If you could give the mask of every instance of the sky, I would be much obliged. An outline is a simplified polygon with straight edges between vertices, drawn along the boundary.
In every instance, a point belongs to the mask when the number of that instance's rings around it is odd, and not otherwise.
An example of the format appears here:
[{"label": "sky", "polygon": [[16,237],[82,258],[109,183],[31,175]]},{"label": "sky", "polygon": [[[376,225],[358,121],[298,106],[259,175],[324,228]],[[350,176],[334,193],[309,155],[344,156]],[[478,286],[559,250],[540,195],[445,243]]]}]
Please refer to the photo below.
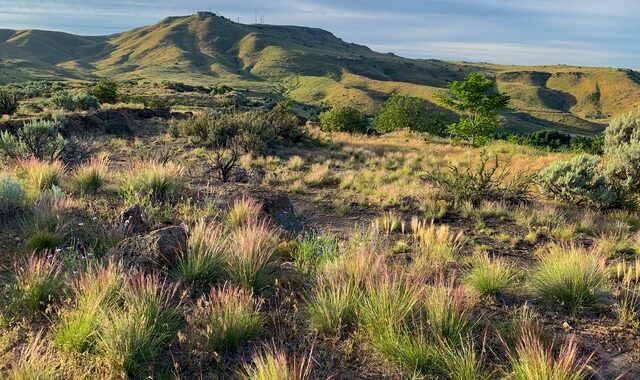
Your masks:
[{"label": "sky", "polygon": [[326,29],[348,42],[364,44],[379,52],[392,52],[409,58],[429,58],[510,64],[560,64],[640,68],[640,0],[341,0],[210,0],[157,0],[153,1],[131,0],[0,0],[0,28],[56,30],[85,35],[111,34],[154,23],[167,16],[187,15],[199,10],[214,12],[243,23],[252,23],[263,18],[265,23],[308,26]]}]

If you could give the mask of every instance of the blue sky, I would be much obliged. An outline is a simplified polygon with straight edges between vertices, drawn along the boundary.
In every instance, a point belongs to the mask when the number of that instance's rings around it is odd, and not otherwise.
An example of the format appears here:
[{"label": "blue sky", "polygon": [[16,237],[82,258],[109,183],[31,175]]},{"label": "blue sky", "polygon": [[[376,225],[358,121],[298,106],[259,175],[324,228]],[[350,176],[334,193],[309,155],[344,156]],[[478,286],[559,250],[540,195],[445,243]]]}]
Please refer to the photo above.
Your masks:
[{"label": "blue sky", "polygon": [[375,50],[394,53],[413,58],[433,58],[478,61],[512,64],[563,64],[640,68],[640,0],[359,0],[261,0],[211,0],[160,0],[152,1],[128,0],[0,0],[0,28],[22,29],[31,28],[58,30],[80,34],[109,34],[152,23],[166,16],[189,14],[196,10],[209,10],[244,23],[254,23],[254,9],[268,24],[286,24],[319,27],[330,31],[347,41],[368,45]]}]

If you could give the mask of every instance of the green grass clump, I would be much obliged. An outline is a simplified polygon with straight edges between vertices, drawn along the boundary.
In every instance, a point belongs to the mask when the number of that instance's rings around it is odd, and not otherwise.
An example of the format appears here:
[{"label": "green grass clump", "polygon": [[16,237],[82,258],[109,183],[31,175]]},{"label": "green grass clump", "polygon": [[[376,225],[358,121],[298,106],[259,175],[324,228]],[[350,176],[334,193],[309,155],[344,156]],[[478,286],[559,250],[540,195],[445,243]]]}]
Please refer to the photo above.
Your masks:
[{"label": "green grass clump", "polygon": [[61,295],[64,289],[64,277],[59,264],[54,257],[47,257],[47,255],[41,255],[33,253],[25,262],[16,265],[15,270],[15,278],[11,285],[12,295],[12,305],[17,311],[22,310],[37,311],[45,308]]},{"label": "green grass clump", "polygon": [[254,298],[252,291],[230,286],[226,286],[219,289],[213,289],[210,294],[199,299],[188,318],[188,322],[193,340],[198,344],[199,348],[207,352],[214,352],[222,350],[232,350],[253,339],[261,333],[263,324],[263,317],[259,311],[263,300]]},{"label": "green grass clump", "polygon": [[262,210],[262,205],[253,198],[244,197],[235,201],[232,206],[227,212],[226,219],[227,225],[231,228],[237,228],[247,224],[256,223]]},{"label": "green grass clump", "polygon": [[360,299],[360,295],[359,291],[353,282],[348,280],[342,276],[327,273],[326,277],[321,277],[312,296],[308,301],[306,311],[311,329],[322,334],[338,334],[345,326],[354,326],[356,319],[355,312]]},{"label": "green grass clump", "polygon": [[312,378],[312,359],[310,354],[297,358],[289,359],[283,351],[274,348],[270,348],[261,353],[256,353],[253,358],[252,363],[245,363],[240,378],[244,380],[307,380]]},{"label": "green grass clump", "polygon": [[587,251],[577,248],[552,245],[542,257],[540,262],[532,275],[531,283],[535,290],[545,299],[552,302],[558,302],[571,311],[575,311],[580,308],[592,306],[600,299],[607,281],[605,259],[601,254],[595,251]]},{"label": "green grass clump", "polygon": [[508,378],[516,380],[581,380],[586,378],[588,373],[588,361],[579,362],[579,350],[574,336],[561,345],[557,354],[555,354],[553,348],[546,345],[542,341],[532,329],[524,329],[518,342],[516,343],[515,354],[512,353],[510,359],[512,369]]},{"label": "green grass clump", "polygon": [[278,243],[278,232],[270,228],[266,222],[260,222],[243,226],[233,231],[230,238],[230,244],[228,258],[227,257],[228,272],[231,282],[244,287],[251,288],[256,292],[260,292],[268,287],[273,283],[275,272],[277,268],[277,258],[275,254]]},{"label": "green grass clump", "polygon": [[190,232],[188,243],[189,248],[187,253],[179,257],[177,263],[178,276],[184,281],[189,282],[196,282],[211,283],[221,280],[225,275],[225,265],[226,252],[228,244],[225,232],[221,226],[207,223],[204,221],[199,221]]},{"label": "green grass clump", "polygon": [[470,333],[473,326],[471,322],[471,313],[470,306],[467,302],[465,292],[463,287],[457,286],[457,287],[440,280],[429,289],[425,304],[430,327],[433,334],[440,340],[452,345],[454,347],[461,347],[463,341]]},{"label": "green grass clump", "polygon": [[123,289],[124,307],[111,310],[107,310],[100,319],[96,347],[99,354],[104,357],[112,371],[135,378],[147,377],[152,372],[153,362],[161,351],[175,336],[181,324],[181,316],[173,301],[177,287],[168,287],[155,275],[146,276],[137,273]]},{"label": "green grass clump", "polygon": [[512,287],[517,279],[517,275],[513,267],[504,260],[499,258],[491,259],[486,255],[479,255],[473,258],[470,269],[466,271],[463,277],[465,283],[479,294],[484,295],[493,295],[506,292]]},{"label": "green grass clump", "polygon": [[29,196],[33,197],[37,197],[41,195],[46,191],[55,187],[59,187],[64,176],[65,172],[64,166],[60,162],[56,161],[49,163],[33,158],[18,161],[16,171],[17,177],[21,179]]},{"label": "green grass clump", "polygon": [[166,201],[173,197],[181,187],[183,183],[184,170],[181,166],[170,163],[163,164],[153,161],[146,161],[137,164],[125,175],[121,191],[130,202],[138,202],[142,200],[150,200],[154,202],[159,202]]},{"label": "green grass clump", "polygon": [[123,278],[120,268],[112,264],[106,267],[92,270],[82,274],[73,289],[73,295],[75,299],[73,306],[61,312],[60,318],[54,328],[53,335],[53,342],[64,350],[78,352],[78,353],[94,351],[98,331],[99,319],[104,311],[112,309],[115,305],[123,282]]},{"label": "green grass clump", "polygon": [[105,160],[93,159],[87,164],[78,168],[73,175],[71,179],[71,185],[74,191],[80,194],[95,194],[103,187],[107,180],[108,176],[108,168]]},{"label": "green grass clump", "polygon": [[334,185],[338,184],[340,180],[337,176],[332,173],[330,168],[328,165],[318,164],[317,163],[312,165],[309,171],[303,179],[305,184],[311,187],[325,187]]}]

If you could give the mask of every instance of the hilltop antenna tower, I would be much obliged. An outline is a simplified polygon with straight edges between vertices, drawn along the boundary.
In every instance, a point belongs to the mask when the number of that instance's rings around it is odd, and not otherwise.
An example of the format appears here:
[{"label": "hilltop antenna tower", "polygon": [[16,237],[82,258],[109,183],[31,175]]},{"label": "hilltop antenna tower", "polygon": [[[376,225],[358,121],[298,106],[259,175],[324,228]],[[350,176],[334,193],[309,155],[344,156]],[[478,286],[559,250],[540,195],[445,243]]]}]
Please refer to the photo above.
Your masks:
[{"label": "hilltop antenna tower", "polygon": [[254,9],[255,17],[255,24],[258,24],[258,14],[257,9]]}]

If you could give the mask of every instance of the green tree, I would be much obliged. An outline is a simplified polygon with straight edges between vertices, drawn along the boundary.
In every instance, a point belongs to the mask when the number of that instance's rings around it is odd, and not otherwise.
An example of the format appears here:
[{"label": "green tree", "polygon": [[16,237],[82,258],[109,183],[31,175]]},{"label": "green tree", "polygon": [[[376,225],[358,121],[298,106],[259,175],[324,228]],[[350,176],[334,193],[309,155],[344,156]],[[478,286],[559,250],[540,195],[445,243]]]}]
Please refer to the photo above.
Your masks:
[{"label": "green tree", "polygon": [[349,106],[340,105],[334,107],[327,111],[323,112],[320,116],[321,125],[323,130],[328,131],[336,131],[354,133],[367,133],[367,122],[365,116],[356,108]]},{"label": "green tree", "polygon": [[467,76],[464,81],[454,81],[449,86],[449,93],[441,93],[437,96],[442,103],[456,111],[462,117],[458,123],[451,124],[448,128],[453,137],[467,140],[474,146],[479,138],[486,138],[496,129],[499,123],[499,114],[508,106],[510,98],[496,90],[494,81],[474,72]]},{"label": "green tree", "polygon": [[98,99],[100,103],[115,103],[118,99],[118,84],[112,80],[102,79],[96,83],[90,88],[89,93],[94,96]]},{"label": "green tree", "polygon": [[375,127],[377,131],[385,133],[407,128],[415,131],[435,133],[440,133],[444,128],[444,116],[440,113],[430,112],[426,101],[422,99],[414,97],[393,94],[387,100],[375,120]]}]

